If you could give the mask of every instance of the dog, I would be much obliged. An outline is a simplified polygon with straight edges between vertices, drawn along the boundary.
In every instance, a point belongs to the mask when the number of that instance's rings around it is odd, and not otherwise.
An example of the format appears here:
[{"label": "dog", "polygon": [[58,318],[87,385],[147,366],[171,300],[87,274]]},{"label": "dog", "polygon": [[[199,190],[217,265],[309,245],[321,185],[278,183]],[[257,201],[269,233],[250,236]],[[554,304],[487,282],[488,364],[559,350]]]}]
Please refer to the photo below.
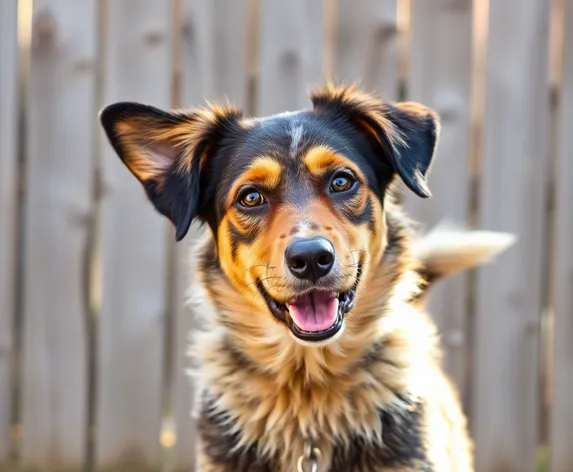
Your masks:
[{"label": "dog", "polygon": [[252,472],[473,471],[472,447],[457,392],[440,366],[440,349],[436,329],[424,306],[427,292],[438,279],[489,260],[512,243],[506,234],[441,229],[423,238],[397,203],[396,190],[399,180],[418,197],[429,198],[428,173],[436,153],[440,127],[437,112],[414,102],[385,102],[355,86],[327,84],[310,93],[312,108],[263,118],[247,118],[229,103],[188,111],[166,111],[138,103],[118,102],[103,109],[99,119],[115,152],[142,185],[153,206],[174,224],[176,240],[184,238],[194,218],[209,227],[194,256],[199,293],[194,310],[204,314],[204,326],[195,339],[201,385],[198,401],[198,469],[205,472]]}]

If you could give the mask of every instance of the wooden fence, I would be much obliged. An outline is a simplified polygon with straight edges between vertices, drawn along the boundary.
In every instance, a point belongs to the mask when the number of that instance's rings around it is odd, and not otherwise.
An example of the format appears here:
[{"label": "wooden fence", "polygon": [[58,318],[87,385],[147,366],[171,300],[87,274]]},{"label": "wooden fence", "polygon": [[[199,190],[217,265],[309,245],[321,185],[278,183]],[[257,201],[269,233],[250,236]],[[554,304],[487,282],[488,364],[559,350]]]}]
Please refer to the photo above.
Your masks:
[{"label": "wooden fence", "polygon": [[494,264],[444,283],[433,295],[432,308],[443,337],[446,367],[462,392],[476,446],[478,472],[573,472],[573,187],[573,2],[564,0],[410,0],[34,0],[0,0],[0,464],[3,471],[19,466],[27,470],[192,470],[194,427],[189,415],[193,387],[185,374],[187,337],[194,318],[182,305],[186,271],[185,248],[196,232],[175,247],[173,231],[145,200],[141,189],[113,153],[97,125],[97,110],[116,100],[141,100],[161,107],[198,105],[225,96],[255,115],[307,107],[306,89],[327,76],[343,81],[358,80],[387,99],[409,98],[435,107],[442,115],[442,141],[431,181],[435,196],[430,202],[406,198],[408,209],[427,226],[445,218],[489,229],[516,233],[520,241]]}]

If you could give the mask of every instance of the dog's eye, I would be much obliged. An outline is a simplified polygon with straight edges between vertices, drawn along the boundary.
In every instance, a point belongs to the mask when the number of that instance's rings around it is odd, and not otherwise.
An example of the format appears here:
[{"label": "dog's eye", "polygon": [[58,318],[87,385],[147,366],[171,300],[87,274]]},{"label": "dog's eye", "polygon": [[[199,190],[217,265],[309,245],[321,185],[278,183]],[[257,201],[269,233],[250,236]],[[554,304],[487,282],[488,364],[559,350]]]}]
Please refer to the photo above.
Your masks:
[{"label": "dog's eye", "polygon": [[331,183],[330,187],[332,192],[344,192],[348,190],[354,185],[355,179],[350,174],[346,173],[340,173],[335,175]]},{"label": "dog's eye", "polygon": [[250,189],[241,194],[239,202],[242,206],[249,208],[258,206],[263,204],[267,201],[262,194],[256,190]]}]

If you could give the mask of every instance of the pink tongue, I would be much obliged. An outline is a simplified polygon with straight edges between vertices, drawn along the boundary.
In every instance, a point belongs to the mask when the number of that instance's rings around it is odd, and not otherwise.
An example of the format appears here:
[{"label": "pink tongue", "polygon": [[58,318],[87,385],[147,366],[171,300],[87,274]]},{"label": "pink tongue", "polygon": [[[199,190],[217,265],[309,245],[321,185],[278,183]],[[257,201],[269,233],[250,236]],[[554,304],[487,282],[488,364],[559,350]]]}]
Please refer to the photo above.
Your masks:
[{"label": "pink tongue", "polygon": [[336,320],[339,302],[335,293],[322,291],[315,291],[298,297],[288,304],[290,315],[295,324],[303,331],[312,332],[317,332],[325,330],[333,326]]}]

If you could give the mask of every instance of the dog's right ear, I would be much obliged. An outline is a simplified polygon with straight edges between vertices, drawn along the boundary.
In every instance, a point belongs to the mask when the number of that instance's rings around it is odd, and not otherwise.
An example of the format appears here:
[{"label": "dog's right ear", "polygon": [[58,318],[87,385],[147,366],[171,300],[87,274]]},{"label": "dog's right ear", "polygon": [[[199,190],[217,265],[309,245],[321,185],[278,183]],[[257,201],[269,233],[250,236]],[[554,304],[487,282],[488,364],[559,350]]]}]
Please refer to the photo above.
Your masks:
[{"label": "dog's right ear", "polygon": [[149,199],[160,213],[170,219],[175,226],[177,241],[181,240],[187,232],[192,220],[196,216],[201,204],[200,185],[200,176],[204,161],[216,148],[223,134],[240,121],[241,111],[231,107],[217,107],[187,112],[168,112],[150,106],[129,102],[121,102],[106,107],[100,114],[100,121],[112,146],[122,161],[143,186]]},{"label": "dog's right ear", "polygon": [[419,103],[411,102],[392,103],[384,102],[373,95],[360,91],[354,86],[337,86],[330,83],[311,94],[311,100],[317,112],[344,119],[370,140],[380,157],[380,161],[390,165],[394,171],[414,193],[423,198],[431,196],[427,180],[427,175],[436,153],[440,129],[439,116],[435,111]]}]

